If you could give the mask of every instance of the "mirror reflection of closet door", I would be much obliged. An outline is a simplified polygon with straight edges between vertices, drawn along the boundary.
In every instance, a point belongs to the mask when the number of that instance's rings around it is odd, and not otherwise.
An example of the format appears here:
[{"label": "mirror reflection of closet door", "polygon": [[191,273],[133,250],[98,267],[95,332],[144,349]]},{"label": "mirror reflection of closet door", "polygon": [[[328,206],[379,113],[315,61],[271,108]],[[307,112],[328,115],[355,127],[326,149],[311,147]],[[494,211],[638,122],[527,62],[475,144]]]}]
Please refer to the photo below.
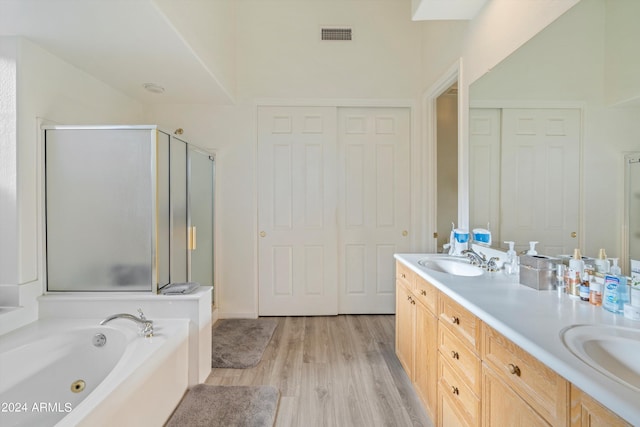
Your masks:
[{"label": "mirror reflection of closet door", "polygon": [[213,261],[214,253],[213,237],[215,167],[215,162],[212,156],[189,145],[188,152],[188,187],[190,228],[189,237],[190,274],[189,279],[202,285],[212,286],[214,281],[214,265]]}]

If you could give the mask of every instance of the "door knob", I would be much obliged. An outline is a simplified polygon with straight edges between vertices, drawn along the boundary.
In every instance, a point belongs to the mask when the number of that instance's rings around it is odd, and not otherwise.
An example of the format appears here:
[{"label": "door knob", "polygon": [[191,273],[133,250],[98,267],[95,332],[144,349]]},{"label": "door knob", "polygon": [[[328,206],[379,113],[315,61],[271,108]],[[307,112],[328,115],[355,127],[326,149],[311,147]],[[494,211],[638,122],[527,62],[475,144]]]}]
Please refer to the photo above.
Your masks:
[{"label": "door knob", "polygon": [[259,235],[261,236],[259,237],[264,237],[266,236],[266,232],[264,231],[260,231]]},{"label": "door knob", "polygon": [[408,235],[408,231],[407,230],[403,230],[402,232],[402,236],[406,237]]},{"label": "door knob", "polygon": [[571,232],[571,236],[572,238],[576,238],[577,237],[577,233],[574,231],[575,232]]}]

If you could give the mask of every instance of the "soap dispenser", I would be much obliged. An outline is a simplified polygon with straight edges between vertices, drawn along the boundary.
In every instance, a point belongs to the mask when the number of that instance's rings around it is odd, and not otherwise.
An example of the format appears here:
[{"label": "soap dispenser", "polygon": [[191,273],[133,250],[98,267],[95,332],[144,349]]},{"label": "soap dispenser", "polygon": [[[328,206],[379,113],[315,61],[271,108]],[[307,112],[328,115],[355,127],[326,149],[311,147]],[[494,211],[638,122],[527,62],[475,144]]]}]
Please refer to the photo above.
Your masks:
[{"label": "soap dispenser", "polygon": [[528,251],[527,250],[527,255],[537,255],[537,252],[535,248],[536,244],[540,242],[534,241],[530,241],[529,243],[530,247]]},{"label": "soap dispenser", "polygon": [[514,250],[514,246],[515,242],[511,241],[505,241],[504,243],[509,245],[509,249],[506,253],[506,260],[504,264],[504,272],[509,275],[518,273],[518,259],[516,251]]},{"label": "soap dispenser", "polygon": [[622,313],[624,309],[624,304],[629,302],[629,296],[626,281],[626,277],[621,275],[621,270],[618,264],[618,258],[612,258],[613,265],[611,266],[610,273],[605,275],[604,291],[602,307],[607,310],[616,313]]}]

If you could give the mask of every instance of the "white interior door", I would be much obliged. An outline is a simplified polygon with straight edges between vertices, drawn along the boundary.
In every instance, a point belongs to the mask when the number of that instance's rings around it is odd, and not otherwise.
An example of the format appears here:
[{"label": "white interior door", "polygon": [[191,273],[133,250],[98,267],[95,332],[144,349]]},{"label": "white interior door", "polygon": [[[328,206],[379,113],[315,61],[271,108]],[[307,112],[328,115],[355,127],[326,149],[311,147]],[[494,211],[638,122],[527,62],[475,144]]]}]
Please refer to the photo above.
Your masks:
[{"label": "white interior door", "polygon": [[500,148],[501,142],[501,110],[496,108],[470,109],[469,126],[469,139],[470,143],[469,166],[469,208],[470,228],[480,227],[485,228],[489,224],[492,231],[493,244],[499,246],[502,242],[499,225],[500,219],[500,172],[501,152]]},{"label": "white interior door", "polygon": [[339,201],[339,313],[395,313],[395,276],[393,253],[410,251],[410,110],[406,108],[340,108],[338,114],[338,132],[340,160]]},{"label": "white interior door", "polygon": [[258,112],[258,170],[259,282],[259,315],[331,315],[338,313],[337,290],[336,169],[336,107],[259,107]]},{"label": "white interior door", "polygon": [[580,165],[580,111],[576,109],[504,109],[502,115],[501,237],[505,239],[515,240],[523,249],[529,240],[540,241],[538,252],[546,254],[561,254],[572,253],[573,248],[579,247],[577,236],[579,216],[579,194],[574,190],[579,187]]}]

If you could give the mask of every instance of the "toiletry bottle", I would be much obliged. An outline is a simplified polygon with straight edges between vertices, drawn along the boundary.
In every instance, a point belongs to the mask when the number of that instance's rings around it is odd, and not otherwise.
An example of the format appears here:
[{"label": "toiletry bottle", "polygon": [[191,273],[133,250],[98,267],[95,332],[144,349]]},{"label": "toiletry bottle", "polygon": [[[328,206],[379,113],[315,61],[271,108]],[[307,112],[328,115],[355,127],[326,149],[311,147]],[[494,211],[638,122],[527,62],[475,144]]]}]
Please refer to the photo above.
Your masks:
[{"label": "toiletry bottle", "polygon": [[593,276],[591,279],[589,288],[590,292],[589,303],[595,306],[601,306],[602,304],[603,297],[602,293],[603,289],[603,280],[599,277]]},{"label": "toiletry bottle", "polygon": [[601,248],[599,251],[599,256],[594,261],[596,272],[603,274],[603,275],[609,273],[610,269],[610,265],[606,255],[605,249]]},{"label": "toiletry bottle", "polygon": [[530,248],[527,252],[527,255],[537,255],[537,250],[536,252],[535,245],[540,242],[535,241],[531,241],[529,242]]},{"label": "toiletry bottle", "polygon": [[619,282],[618,290],[619,298],[620,311],[622,312],[624,309],[624,304],[628,304],[630,301],[630,293],[629,286],[627,286],[627,280],[626,276],[622,275],[621,269],[618,265],[618,258],[612,258],[613,264],[610,269],[610,274],[614,275],[618,278]]},{"label": "toiletry bottle", "polygon": [[622,276],[620,267],[618,265],[618,258],[612,258],[613,264],[610,270],[610,273],[606,274],[604,279],[603,308],[614,313],[622,313],[624,310],[624,305],[628,299],[628,295],[626,281],[626,277]]},{"label": "toiletry bottle", "polygon": [[518,271],[518,259],[516,251],[514,250],[514,246],[515,242],[511,241],[503,242],[509,245],[509,249],[506,253],[506,260],[504,264],[504,270],[505,274],[516,274]]},{"label": "toiletry bottle", "polygon": [[580,298],[580,287],[582,283],[582,278],[584,274],[584,263],[581,256],[580,250],[576,248],[574,252],[573,258],[569,260],[569,268],[567,269],[566,280],[565,279],[567,293],[573,298]]},{"label": "toiletry bottle", "polygon": [[579,296],[582,301],[589,301],[590,287],[590,275],[589,271],[587,267],[585,267],[585,271],[583,275],[582,280],[579,291]]}]

